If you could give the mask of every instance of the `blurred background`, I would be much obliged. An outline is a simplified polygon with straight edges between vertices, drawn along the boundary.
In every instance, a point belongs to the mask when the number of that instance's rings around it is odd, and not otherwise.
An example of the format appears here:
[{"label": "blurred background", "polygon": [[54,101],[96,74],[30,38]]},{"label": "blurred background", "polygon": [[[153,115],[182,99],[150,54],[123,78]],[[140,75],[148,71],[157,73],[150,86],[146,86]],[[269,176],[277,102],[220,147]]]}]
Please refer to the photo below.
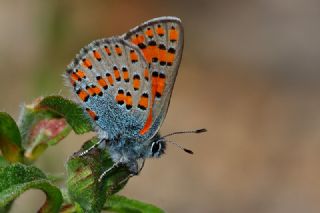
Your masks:
[{"label": "blurred background", "polygon": [[[63,84],[62,75],[66,66],[83,46],[95,39],[121,34],[133,27],[151,18],[167,15],[177,16],[182,19],[185,29],[185,48],[169,111],[161,132],[166,133],[182,130],[190,130],[205,127],[210,131],[202,135],[181,135],[173,137],[175,141],[193,150],[196,154],[191,156],[169,145],[167,154],[158,160],[148,160],[140,176],[132,178],[121,194],[155,204],[168,212],[291,212],[320,212],[320,206],[320,84],[320,24],[320,2],[316,0],[222,1],[209,0],[187,1],[178,0],[144,1],[110,1],[96,0],[92,1],[14,0],[10,1],[0,0],[0,82],[1,94],[0,109],[18,118],[21,103],[28,103],[40,96],[55,94],[72,97]],[[50,173],[65,173],[64,165],[69,155],[78,150],[84,140],[90,138],[92,133],[81,136],[72,134],[58,145],[51,148],[38,160],[37,166]],[[39,191],[27,191],[15,203],[11,212],[35,212],[42,204],[45,196]]]}]

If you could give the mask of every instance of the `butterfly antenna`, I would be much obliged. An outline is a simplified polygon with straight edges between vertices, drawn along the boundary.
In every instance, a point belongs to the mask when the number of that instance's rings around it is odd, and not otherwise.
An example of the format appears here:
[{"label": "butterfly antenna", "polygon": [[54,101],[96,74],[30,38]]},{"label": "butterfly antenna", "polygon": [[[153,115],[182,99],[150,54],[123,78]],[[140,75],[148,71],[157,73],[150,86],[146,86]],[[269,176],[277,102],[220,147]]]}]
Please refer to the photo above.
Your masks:
[{"label": "butterfly antenna", "polygon": [[204,128],[201,129],[200,129],[189,131],[184,131],[174,132],[161,137],[161,138],[165,138],[170,136],[180,134],[184,134],[195,133],[195,134],[207,132],[208,131]]},{"label": "butterfly antenna", "polygon": [[187,149],[183,147],[179,144],[175,142],[171,141],[165,141],[172,144],[176,146],[184,151],[189,154],[194,154],[192,150],[188,149]]}]

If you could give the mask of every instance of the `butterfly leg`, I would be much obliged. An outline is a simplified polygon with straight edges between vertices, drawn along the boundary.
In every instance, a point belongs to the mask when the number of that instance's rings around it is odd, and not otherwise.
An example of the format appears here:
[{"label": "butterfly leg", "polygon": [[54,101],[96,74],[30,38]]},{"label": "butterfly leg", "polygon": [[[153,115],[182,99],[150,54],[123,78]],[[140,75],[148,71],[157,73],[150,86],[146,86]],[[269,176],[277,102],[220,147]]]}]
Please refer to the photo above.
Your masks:
[{"label": "butterfly leg", "polygon": [[104,177],[104,176],[108,175],[106,174],[108,173],[113,169],[118,167],[121,163],[121,161],[119,161],[115,163],[101,174],[98,180],[100,183]]},{"label": "butterfly leg", "polygon": [[145,159],[143,159],[140,167],[138,171],[135,175],[139,175],[143,168],[145,163]]},{"label": "butterfly leg", "polygon": [[[131,177],[139,175],[142,170],[144,166],[145,161],[143,158],[143,160],[140,167],[137,172],[133,172],[131,173],[125,178],[118,183],[118,185],[120,185],[129,180]],[[138,163],[137,164],[136,162],[137,166],[139,166]]]},{"label": "butterfly leg", "polygon": [[99,142],[93,145],[87,149],[77,154],[79,156],[83,156],[90,152],[92,150],[96,148],[101,144],[106,141],[104,140],[106,139],[101,139]]}]

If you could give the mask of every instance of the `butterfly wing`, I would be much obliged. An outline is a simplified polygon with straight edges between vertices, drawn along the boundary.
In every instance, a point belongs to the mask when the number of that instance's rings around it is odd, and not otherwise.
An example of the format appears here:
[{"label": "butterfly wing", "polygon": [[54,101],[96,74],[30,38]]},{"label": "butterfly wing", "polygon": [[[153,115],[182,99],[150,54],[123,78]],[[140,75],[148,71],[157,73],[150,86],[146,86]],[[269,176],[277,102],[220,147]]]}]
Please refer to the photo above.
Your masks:
[{"label": "butterfly wing", "polygon": [[139,132],[143,127],[149,113],[151,104],[151,82],[145,76],[149,75],[148,66],[139,48],[126,41],[121,38],[112,37],[112,38],[97,40],[84,47],[72,62],[68,65],[66,75],[67,83],[72,87],[75,94],[77,94],[77,99],[84,108],[98,131],[99,137],[112,139],[119,136],[130,138],[135,137],[139,138]]},{"label": "butterfly wing", "polygon": [[144,140],[152,138],[158,131],[164,119],[167,112],[174,84],[181,58],[183,46],[183,30],[180,19],[173,17],[164,17],[151,20],[131,30],[127,33],[119,37],[97,40],[84,47],[72,62],[68,65],[67,72],[65,76],[69,85],[73,87],[73,91],[77,94],[77,99],[89,115],[101,138],[107,138],[111,139],[119,136],[131,139]]},{"label": "butterfly wing", "polygon": [[141,50],[149,69],[149,75],[151,79],[150,91],[151,97],[151,106],[149,110],[149,113],[143,127],[139,132],[142,137],[144,135],[148,138],[152,138],[158,131],[166,115],[170,101],[170,100],[182,55],[183,45],[183,28],[181,22],[181,20],[175,17],[161,17],[159,18],[153,19],[134,28],[122,36],[126,40],[130,42]]}]

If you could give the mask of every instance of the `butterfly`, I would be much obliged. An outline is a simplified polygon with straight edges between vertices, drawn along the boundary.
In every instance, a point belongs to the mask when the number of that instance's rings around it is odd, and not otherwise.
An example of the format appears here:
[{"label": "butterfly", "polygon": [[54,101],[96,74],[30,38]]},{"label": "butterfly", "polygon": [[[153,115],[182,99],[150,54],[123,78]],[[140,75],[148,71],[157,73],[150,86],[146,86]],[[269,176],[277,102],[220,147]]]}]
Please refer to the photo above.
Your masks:
[{"label": "butterfly", "polygon": [[[67,67],[65,76],[66,80],[77,100],[82,107],[92,123],[100,141],[96,144],[81,154],[85,154],[104,142],[109,150],[114,165],[103,173],[100,179],[113,168],[124,163],[133,175],[137,175],[143,167],[138,162],[147,158],[159,157],[165,152],[166,142],[165,137],[160,137],[159,130],[167,113],[175,81],[182,56],[184,40],[184,33],[182,24],[180,19],[175,17],[160,17],[148,21],[134,28],[122,35],[96,40],[84,47],[71,63]],[[196,131],[187,131],[196,133],[205,132],[204,128]],[[192,153],[190,150],[183,148],[176,144],[187,152]],[[169,135],[177,134],[182,132],[178,132]]]}]

